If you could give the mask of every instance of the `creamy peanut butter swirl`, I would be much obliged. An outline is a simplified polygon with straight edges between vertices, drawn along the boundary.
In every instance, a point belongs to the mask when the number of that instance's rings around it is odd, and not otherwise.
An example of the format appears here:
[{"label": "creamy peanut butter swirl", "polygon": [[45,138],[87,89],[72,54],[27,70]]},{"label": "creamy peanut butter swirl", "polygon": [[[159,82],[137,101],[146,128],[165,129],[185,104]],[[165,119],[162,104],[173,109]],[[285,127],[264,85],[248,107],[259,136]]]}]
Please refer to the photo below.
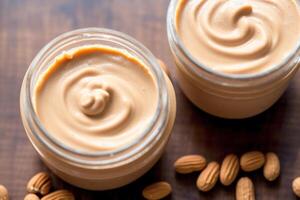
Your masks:
[{"label": "creamy peanut butter swirl", "polygon": [[184,45],[193,57],[201,63],[215,70],[229,74],[253,74],[261,72],[271,68],[283,62],[286,57],[296,49],[300,39],[300,14],[298,4],[293,0],[179,0],[176,12],[176,26],[178,34]]},{"label": "creamy peanut butter swirl", "polygon": [[151,73],[141,61],[134,57],[120,50],[104,46],[84,46],[65,53],[57,57],[55,61],[39,79],[35,91],[34,96],[35,110],[39,118],[49,133],[60,142],[67,146],[80,150],[94,151],[95,150],[114,150],[130,143],[138,138],[142,132],[146,129],[156,110],[157,102],[157,87]]}]

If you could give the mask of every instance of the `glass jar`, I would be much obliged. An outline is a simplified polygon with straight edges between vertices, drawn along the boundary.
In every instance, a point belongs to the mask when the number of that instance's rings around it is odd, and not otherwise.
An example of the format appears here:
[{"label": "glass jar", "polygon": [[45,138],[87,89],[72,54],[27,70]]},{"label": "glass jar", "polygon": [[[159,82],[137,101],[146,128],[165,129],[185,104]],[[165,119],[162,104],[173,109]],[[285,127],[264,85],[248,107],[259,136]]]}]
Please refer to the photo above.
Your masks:
[{"label": "glass jar", "polygon": [[175,16],[177,7],[179,0],[171,0],[168,10],[167,19],[167,29],[169,44],[176,63],[176,78],[184,94],[199,108],[206,112],[219,117],[231,119],[239,119],[254,116],[266,110],[276,102],[285,91],[290,81],[297,71],[299,67],[300,45],[300,40],[296,51],[291,53],[288,58],[281,63],[267,71],[251,75],[227,74],[215,71],[194,59],[185,47],[179,37],[176,28]]},{"label": "glass jar", "polygon": [[[22,121],[27,135],[35,149],[38,153],[46,165],[57,175],[69,183],[82,188],[93,190],[103,190],[116,188],[127,184],[135,180],[149,170],[156,162],[162,154],[169,138],[174,123],[176,110],[176,103],[174,89],[168,77],[160,67],[156,58],[142,45],[132,38],[122,33],[111,30],[96,28],[88,28],[72,31],[59,36],[47,44],[36,56],[30,65],[23,81],[20,97],[20,109]],[[120,49],[125,51],[141,60],[149,69],[153,76],[157,85],[158,98],[155,114],[145,130],[140,137],[124,147],[108,151],[90,152],[80,151],[67,146],[61,143],[51,136],[40,121],[33,107],[33,91],[40,75],[47,69],[57,56],[68,50],[85,45],[98,45],[104,45]]]}]

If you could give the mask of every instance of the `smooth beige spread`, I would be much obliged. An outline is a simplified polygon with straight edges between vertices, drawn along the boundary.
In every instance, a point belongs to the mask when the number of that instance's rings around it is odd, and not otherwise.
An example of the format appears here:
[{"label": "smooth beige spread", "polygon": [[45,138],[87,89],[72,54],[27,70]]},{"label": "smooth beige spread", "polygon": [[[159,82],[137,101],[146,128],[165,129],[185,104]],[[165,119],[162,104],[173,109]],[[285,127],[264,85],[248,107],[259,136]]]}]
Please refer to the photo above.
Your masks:
[{"label": "smooth beige spread", "polygon": [[300,36],[300,14],[298,4],[293,0],[179,0],[176,12],[176,26],[179,37],[190,54],[201,63],[217,71],[229,74],[253,74],[261,72],[271,68],[283,62],[286,57],[294,51],[299,44]]},{"label": "smooth beige spread", "polygon": [[92,45],[94,46],[85,46],[71,50],[57,57],[54,63],[40,76],[36,86],[33,99],[35,110],[40,120],[48,132],[61,143],[67,146],[80,150],[91,151],[100,150],[114,150],[124,146],[136,140],[145,129],[153,116],[156,110],[158,95],[157,90],[157,86],[152,75],[146,66],[138,59],[121,50],[104,46]]}]

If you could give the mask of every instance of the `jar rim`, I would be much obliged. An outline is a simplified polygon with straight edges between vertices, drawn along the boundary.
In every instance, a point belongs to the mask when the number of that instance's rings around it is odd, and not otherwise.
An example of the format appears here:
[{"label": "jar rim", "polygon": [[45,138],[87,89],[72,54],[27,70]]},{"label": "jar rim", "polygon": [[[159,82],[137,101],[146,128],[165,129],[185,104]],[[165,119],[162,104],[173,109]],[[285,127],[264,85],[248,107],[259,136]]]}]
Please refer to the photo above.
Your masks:
[{"label": "jar rim", "polygon": [[[164,75],[154,55],[142,44],[127,34],[118,31],[102,28],[90,27],[88,28],[78,29],[61,34],[56,37],[46,44],[37,54],[29,66],[24,80],[25,88],[25,102],[28,112],[25,112],[26,117],[30,117],[35,125],[50,143],[46,141],[37,133],[33,130],[34,137],[36,138],[50,149],[54,153],[70,161],[80,164],[87,165],[85,164],[100,165],[111,164],[125,160],[137,155],[142,151],[149,149],[149,145],[158,141],[161,136],[162,131],[165,127],[167,122],[167,118],[169,99]],[[75,149],[62,143],[52,136],[46,129],[38,117],[35,111],[32,100],[32,78],[37,69],[38,63],[44,57],[51,56],[46,53],[64,44],[75,40],[81,37],[87,39],[95,36],[102,37],[102,39],[110,40],[110,42],[118,42],[126,47],[130,48],[134,53],[138,53],[148,64],[143,61],[143,64],[149,69],[153,76],[158,90],[158,98],[155,112],[148,124],[148,127],[134,140],[128,144],[114,150],[91,152]],[[94,159],[100,157],[107,156],[111,157],[128,150],[136,145],[139,147],[134,148],[120,158],[101,160]],[[92,158],[92,162],[85,160],[78,159],[77,156]],[[68,155],[63,152],[72,153]],[[142,140],[142,144],[138,145]],[[131,55],[132,53],[127,52]]]},{"label": "jar rim", "polygon": [[[214,70],[210,67],[202,63],[193,56],[191,54],[188,50],[184,45],[177,32],[176,27],[175,19],[177,6],[180,0],[171,0],[168,7],[167,20],[167,31],[169,40],[175,43],[179,51],[195,66],[199,69],[203,70],[210,75],[226,80],[244,81],[248,81],[256,79],[260,79],[276,73],[284,68],[283,66],[290,62],[300,51],[300,38],[296,47],[282,62],[267,70],[258,73],[252,74],[230,74]],[[293,65],[286,68],[288,69],[284,69],[284,73],[290,71],[293,67]],[[188,67],[194,72],[199,75],[196,70],[193,70],[192,67]],[[299,0],[295,2],[300,6]],[[300,62],[300,57],[298,57],[298,62]],[[230,85],[229,83],[225,85]]]}]

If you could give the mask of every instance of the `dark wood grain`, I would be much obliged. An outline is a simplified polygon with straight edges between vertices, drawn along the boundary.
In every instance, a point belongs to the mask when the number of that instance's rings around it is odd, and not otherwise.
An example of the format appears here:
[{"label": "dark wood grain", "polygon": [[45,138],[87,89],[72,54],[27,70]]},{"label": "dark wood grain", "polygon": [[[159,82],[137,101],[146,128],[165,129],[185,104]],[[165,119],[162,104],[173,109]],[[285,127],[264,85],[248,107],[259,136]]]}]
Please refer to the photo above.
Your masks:
[{"label": "dark wood grain", "polygon": [[19,92],[22,79],[29,64],[40,48],[57,35],[66,31],[84,27],[103,27],[115,29],[126,33],[138,39],[156,55],[166,62],[171,71],[176,92],[178,107],[177,117],[172,136],[165,153],[160,161],[146,174],[141,178],[128,186],[115,190],[103,192],[92,192],[79,189],[69,185],[53,176],[57,188],[65,187],[73,191],[78,199],[123,199],[141,199],[141,188],[154,181],[167,180],[173,185],[173,194],[169,199],[183,200],[212,199],[219,199],[229,200],[234,199],[234,186],[228,187],[223,187],[219,184],[210,192],[204,194],[197,191],[195,184],[197,174],[184,176],[176,175],[172,169],[173,163],[179,156],[191,153],[201,153],[211,160],[221,161],[225,154],[233,152],[240,154],[246,151],[256,149],[264,151],[273,151],[278,153],[282,162],[282,175],[276,182],[270,183],[264,180],[261,171],[249,175],[254,181],[258,200],[291,200],[296,199],[291,190],[291,182],[293,178],[300,175],[300,74],[298,74],[283,97],[268,111],[254,118],[236,121],[230,121],[215,118],[204,113],[192,105],[184,96],[180,90],[174,78],[173,62],[168,45],[166,34],[165,16],[168,4],[168,0],[31,0],[0,0],[0,183],[6,185],[10,192],[12,199],[17,200],[23,199],[25,192],[25,185],[29,177],[36,172],[42,170],[47,170],[34,151],[25,134],[19,116]]}]

